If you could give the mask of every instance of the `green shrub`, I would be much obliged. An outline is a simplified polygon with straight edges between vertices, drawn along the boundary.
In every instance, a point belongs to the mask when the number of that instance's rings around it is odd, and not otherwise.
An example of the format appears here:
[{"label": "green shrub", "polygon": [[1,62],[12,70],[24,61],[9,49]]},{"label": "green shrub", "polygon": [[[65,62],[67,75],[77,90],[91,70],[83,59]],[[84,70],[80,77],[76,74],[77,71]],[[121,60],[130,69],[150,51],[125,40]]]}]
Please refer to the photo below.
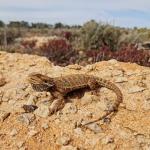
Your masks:
[{"label": "green shrub", "polygon": [[117,49],[119,38],[121,34],[121,32],[119,28],[111,26],[111,25],[104,24],[95,22],[96,21],[92,20],[84,24],[82,28],[81,29],[81,37],[84,50],[85,49],[98,49],[104,46],[107,46],[113,51]]}]

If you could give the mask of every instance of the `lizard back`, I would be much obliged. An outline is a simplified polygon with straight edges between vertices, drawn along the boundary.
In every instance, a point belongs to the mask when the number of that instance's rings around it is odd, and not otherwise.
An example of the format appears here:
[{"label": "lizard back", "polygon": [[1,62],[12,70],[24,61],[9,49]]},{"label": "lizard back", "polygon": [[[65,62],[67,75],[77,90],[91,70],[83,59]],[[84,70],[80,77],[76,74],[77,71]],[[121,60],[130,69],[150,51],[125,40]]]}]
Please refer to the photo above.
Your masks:
[{"label": "lizard back", "polygon": [[85,75],[81,74],[75,74],[73,75],[68,75],[60,77],[57,77],[53,79],[54,82],[57,90],[62,93],[64,94],[68,94],[67,93],[77,89],[88,87],[88,83],[89,77]]},{"label": "lizard back", "polygon": [[122,94],[119,88],[114,84],[113,83],[101,78],[90,75],[78,74],[73,74],[75,75],[70,75],[54,78],[54,82],[56,87],[58,91],[65,95],[66,94],[77,89],[88,87],[90,87],[90,82],[88,82],[93,80],[95,85],[97,84],[96,88],[101,87],[105,87],[113,91],[114,91],[117,96],[117,100],[116,100],[114,105],[114,109],[117,110],[120,103],[122,102],[123,98]]}]

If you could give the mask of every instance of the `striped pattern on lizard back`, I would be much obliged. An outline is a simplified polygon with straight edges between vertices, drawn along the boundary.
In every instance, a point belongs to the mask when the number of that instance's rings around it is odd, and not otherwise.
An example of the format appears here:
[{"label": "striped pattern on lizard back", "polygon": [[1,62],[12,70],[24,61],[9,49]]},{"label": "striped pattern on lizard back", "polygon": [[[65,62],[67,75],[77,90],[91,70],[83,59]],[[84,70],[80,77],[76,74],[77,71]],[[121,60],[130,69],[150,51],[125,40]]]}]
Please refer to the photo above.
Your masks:
[{"label": "striped pattern on lizard back", "polygon": [[113,91],[117,96],[116,106],[117,108],[122,101],[123,97],[121,92],[119,88],[114,84],[113,83],[101,78],[93,76],[93,75],[76,74],[72,74],[74,75],[68,75],[60,77],[53,78],[53,79],[55,86],[56,90],[63,94],[64,95],[68,93],[77,89],[88,87],[89,87],[92,89],[90,90],[95,89],[101,87],[105,87]]},{"label": "striped pattern on lizard back", "polygon": [[89,76],[88,76],[81,74],[75,74],[73,75],[68,75],[60,77],[57,77],[53,78],[53,80],[55,84],[56,89],[64,95],[68,93],[77,89],[88,87]]}]

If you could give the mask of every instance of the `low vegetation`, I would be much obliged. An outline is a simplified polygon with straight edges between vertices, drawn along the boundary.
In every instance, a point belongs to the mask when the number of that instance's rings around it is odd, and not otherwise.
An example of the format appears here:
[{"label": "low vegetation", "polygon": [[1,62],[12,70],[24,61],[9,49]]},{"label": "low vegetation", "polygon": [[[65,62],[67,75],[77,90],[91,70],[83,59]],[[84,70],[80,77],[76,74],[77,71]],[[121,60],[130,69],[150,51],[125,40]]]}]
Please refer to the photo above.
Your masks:
[{"label": "low vegetation", "polygon": [[[150,67],[150,52],[149,47],[146,51],[144,47],[139,47],[138,44],[150,41],[150,29],[144,28],[136,28],[136,27],[132,29],[116,27],[108,24],[100,23],[93,20],[87,22],[82,26],[71,26],[65,25],[61,23],[57,23],[53,25],[41,23],[29,23],[24,21],[18,22],[13,21],[6,25],[0,20],[0,42],[1,50],[6,50],[10,52],[16,52],[34,54],[45,56],[56,64],[62,66],[74,63],[87,64],[104,60],[115,59],[119,61],[137,63],[137,64]],[[45,38],[56,37],[47,40],[37,47],[38,40],[34,38],[35,36],[40,37],[47,37]]]}]

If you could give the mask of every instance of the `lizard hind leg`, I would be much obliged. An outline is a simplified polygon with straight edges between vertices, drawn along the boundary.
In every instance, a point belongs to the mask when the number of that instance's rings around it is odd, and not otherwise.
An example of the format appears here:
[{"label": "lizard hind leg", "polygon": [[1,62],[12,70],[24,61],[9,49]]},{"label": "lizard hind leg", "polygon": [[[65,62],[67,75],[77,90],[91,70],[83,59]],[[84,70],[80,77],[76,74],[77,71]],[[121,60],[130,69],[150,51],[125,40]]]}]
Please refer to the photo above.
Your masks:
[{"label": "lizard hind leg", "polygon": [[92,78],[94,79],[91,79],[88,81],[88,85],[91,90],[95,90],[100,87],[96,80],[97,79]]},{"label": "lizard hind leg", "polygon": [[65,104],[65,102],[63,98],[59,99],[55,99],[52,103],[49,109],[50,113],[50,115],[57,112],[59,110],[63,108]]},{"label": "lizard hind leg", "polygon": [[92,91],[91,90],[92,95],[101,96],[99,94],[101,93],[99,91],[102,86],[99,85],[95,78],[93,78],[88,81],[88,85],[89,87]]}]

